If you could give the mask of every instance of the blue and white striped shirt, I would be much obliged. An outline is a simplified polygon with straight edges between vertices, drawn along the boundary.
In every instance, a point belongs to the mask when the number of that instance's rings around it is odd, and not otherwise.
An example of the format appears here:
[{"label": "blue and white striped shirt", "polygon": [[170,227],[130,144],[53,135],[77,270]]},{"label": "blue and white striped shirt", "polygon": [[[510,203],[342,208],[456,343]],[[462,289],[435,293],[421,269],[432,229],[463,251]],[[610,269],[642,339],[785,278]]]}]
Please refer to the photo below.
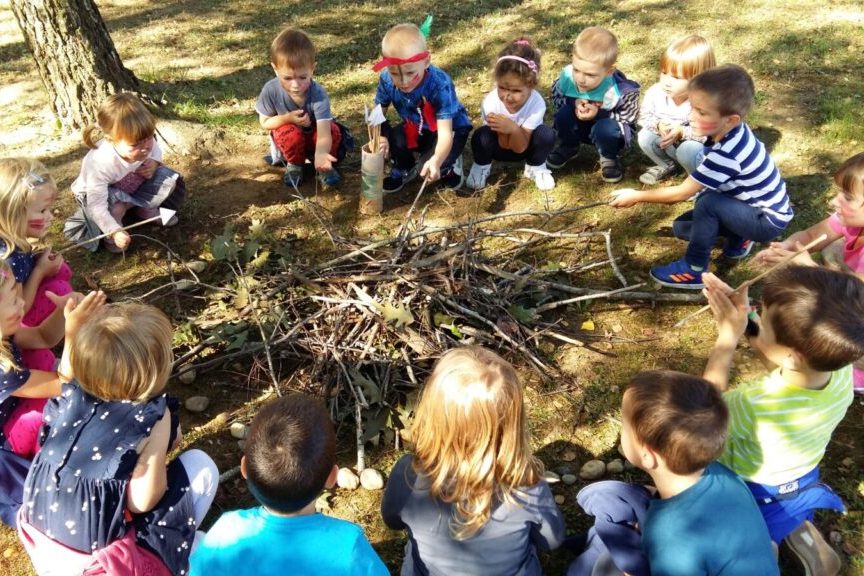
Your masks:
[{"label": "blue and white striped shirt", "polygon": [[701,164],[691,176],[702,186],[733,197],[752,206],[762,209],[773,224],[783,230],[793,217],[793,212],[783,179],[762,142],[758,140],[747,125],[743,123],[735,127],[718,142],[709,141],[705,148],[705,156]]}]

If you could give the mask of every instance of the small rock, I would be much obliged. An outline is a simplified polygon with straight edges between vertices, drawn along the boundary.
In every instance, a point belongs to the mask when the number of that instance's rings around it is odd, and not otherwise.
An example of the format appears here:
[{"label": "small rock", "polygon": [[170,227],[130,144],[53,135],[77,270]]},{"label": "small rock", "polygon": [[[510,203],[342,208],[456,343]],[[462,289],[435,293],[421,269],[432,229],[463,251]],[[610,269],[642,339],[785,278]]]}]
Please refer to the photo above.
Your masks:
[{"label": "small rock", "polygon": [[842,464],[845,467],[850,468],[854,466],[854,459],[851,457],[847,457],[843,459]]},{"label": "small rock", "polygon": [[552,484],[556,483],[561,481],[561,477],[556,473],[548,470],[543,473],[543,478],[547,483]]},{"label": "small rock", "polygon": [[370,491],[383,489],[384,481],[382,474],[377,470],[370,468],[365,468],[360,475],[360,483],[362,487]]},{"label": "small rock", "polygon": [[606,469],[607,473],[612,474],[621,474],[624,470],[624,463],[619,459],[614,459],[607,464]]},{"label": "small rock", "polygon": [[554,498],[555,502],[559,505],[564,504],[566,500],[565,496],[561,495],[555,495]]},{"label": "small rock", "polygon": [[174,285],[175,289],[182,291],[190,290],[198,284],[196,281],[188,279],[180,279],[175,281],[173,285]]},{"label": "small rock", "polygon": [[203,261],[191,261],[186,264],[187,268],[193,272],[197,274],[197,273],[201,273],[207,268],[207,263]]},{"label": "small rock", "polygon": [[571,462],[575,460],[577,456],[576,452],[572,450],[566,450],[561,457],[563,461],[567,462]]},{"label": "small rock", "polygon": [[195,369],[190,369],[180,374],[178,378],[181,382],[185,384],[189,384],[193,383],[197,375]]},{"label": "small rock", "polygon": [[576,475],[572,474],[566,474],[561,477],[561,481],[565,484],[567,485],[571,485],[575,483],[577,479]]},{"label": "small rock", "polygon": [[600,460],[590,460],[584,464],[580,470],[579,474],[580,478],[587,480],[595,480],[600,478],[604,475],[606,467],[604,462]]},{"label": "small rock", "polygon": [[831,531],[829,534],[829,539],[833,545],[837,545],[841,544],[843,540],[842,534],[837,531]]},{"label": "small rock", "polygon": [[631,470],[635,469],[635,467],[629,460],[625,460],[624,462],[624,466],[625,470]]},{"label": "small rock", "polygon": [[573,474],[574,470],[573,466],[566,464],[556,467],[555,472],[561,476],[568,474]]},{"label": "small rock", "polygon": [[360,484],[360,479],[351,469],[344,467],[339,469],[337,476],[337,484],[339,488],[353,490],[357,489]]},{"label": "small rock", "polygon": [[187,399],[184,404],[185,408],[189,411],[195,413],[200,413],[207,409],[211,400],[205,396],[192,396]]},{"label": "small rock", "polygon": [[242,440],[246,438],[247,432],[247,426],[240,422],[233,422],[230,427],[230,432],[232,436],[237,439]]}]

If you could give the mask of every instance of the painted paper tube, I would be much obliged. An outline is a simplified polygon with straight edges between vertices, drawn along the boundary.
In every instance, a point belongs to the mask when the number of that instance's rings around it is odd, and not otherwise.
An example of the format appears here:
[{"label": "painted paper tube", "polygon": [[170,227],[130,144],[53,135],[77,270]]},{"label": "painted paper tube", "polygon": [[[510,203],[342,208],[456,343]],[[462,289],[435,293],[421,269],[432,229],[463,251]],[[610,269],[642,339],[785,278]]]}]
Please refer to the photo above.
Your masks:
[{"label": "painted paper tube", "polygon": [[369,143],[362,147],[361,170],[361,184],[360,211],[364,214],[377,214],[383,211],[383,181],[384,159],[383,150],[374,153],[369,151]]}]

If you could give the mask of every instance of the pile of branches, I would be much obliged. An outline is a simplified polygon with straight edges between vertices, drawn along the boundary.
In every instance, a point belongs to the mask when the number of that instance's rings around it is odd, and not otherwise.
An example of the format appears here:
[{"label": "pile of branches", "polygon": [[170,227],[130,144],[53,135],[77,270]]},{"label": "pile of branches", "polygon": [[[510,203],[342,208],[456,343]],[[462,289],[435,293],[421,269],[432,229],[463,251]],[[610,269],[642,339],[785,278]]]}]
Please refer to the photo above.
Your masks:
[{"label": "pile of branches", "polygon": [[[424,211],[412,220],[409,213],[396,236],[375,242],[342,238],[328,230],[336,258],[317,264],[304,264],[289,247],[271,245],[261,224],[255,223],[245,239],[229,229],[212,242],[213,256],[231,267],[233,279],[226,286],[209,286],[196,279],[173,281],[174,289],[203,288],[210,298],[208,306],[192,323],[199,342],[176,360],[176,375],[215,368],[241,356],[256,356],[278,395],[284,387],[301,388],[329,399],[334,420],[341,422],[353,416],[356,423],[359,469],[363,468],[363,445],[368,441],[399,441],[398,430],[404,426],[416,393],[435,358],[449,348],[471,342],[487,346],[518,363],[530,366],[544,379],[556,378],[558,371],[541,344],[548,340],[558,345],[583,346],[600,337],[561,321],[563,308],[598,299],[653,301],[692,301],[699,296],[636,291],[641,285],[629,285],[617,265],[609,231],[596,231],[583,222],[555,225],[594,204],[551,212],[507,213],[450,225],[427,225]],[[606,269],[617,286],[604,289],[583,287],[585,273]],[[286,383],[279,374],[290,369],[291,377]],[[514,221],[533,225],[506,226]]]}]

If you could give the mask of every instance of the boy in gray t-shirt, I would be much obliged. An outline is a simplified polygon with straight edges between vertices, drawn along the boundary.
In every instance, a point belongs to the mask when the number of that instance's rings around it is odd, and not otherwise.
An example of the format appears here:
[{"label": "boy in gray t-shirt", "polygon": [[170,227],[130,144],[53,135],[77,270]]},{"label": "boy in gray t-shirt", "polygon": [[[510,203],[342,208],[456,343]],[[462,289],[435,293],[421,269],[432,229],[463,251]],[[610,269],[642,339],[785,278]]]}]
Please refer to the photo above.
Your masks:
[{"label": "boy in gray t-shirt", "polygon": [[284,29],[274,40],[271,46],[271,65],[277,77],[265,83],[256,103],[260,125],[269,131],[270,141],[270,155],[264,158],[271,165],[285,165],[286,171],[283,180],[286,186],[297,187],[302,183],[303,167],[307,160],[311,161],[324,186],[335,186],[342,180],[334,165],[345,155],[340,153],[345,137],[342,126],[333,120],[327,91],[312,79],[315,66],[315,48],[308,36],[300,30]]}]

